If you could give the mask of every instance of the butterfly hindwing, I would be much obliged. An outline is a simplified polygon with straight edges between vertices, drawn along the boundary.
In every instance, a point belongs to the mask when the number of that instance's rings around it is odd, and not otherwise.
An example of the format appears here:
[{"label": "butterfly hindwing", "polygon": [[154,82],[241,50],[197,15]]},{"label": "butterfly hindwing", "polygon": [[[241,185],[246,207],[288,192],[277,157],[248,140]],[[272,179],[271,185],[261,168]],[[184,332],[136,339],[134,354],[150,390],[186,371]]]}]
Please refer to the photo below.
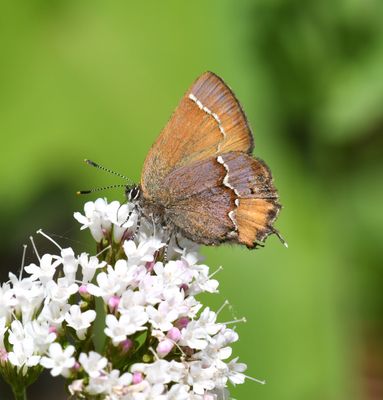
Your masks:
[{"label": "butterfly hindwing", "polygon": [[272,225],[278,214],[281,207],[278,201],[278,195],[273,183],[271,172],[265,163],[261,160],[253,158],[246,154],[238,152],[232,152],[222,155],[219,159],[223,166],[224,165],[227,172],[224,183],[234,191],[236,197],[235,204],[235,218],[238,230],[238,241],[250,247],[254,247],[254,243],[258,241],[262,242],[269,235],[276,232]]},{"label": "butterfly hindwing", "polygon": [[167,218],[189,238],[200,243],[209,244],[215,244],[227,241],[241,243],[251,248],[259,241],[263,241],[268,235],[274,232],[272,224],[280,208],[278,201],[278,196],[273,184],[270,171],[263,161],[255,159],[245,153],[237,152],[230,152],[175,169],[164,180],[161,202],[164,206]]},{"label": "butterfly hindwing", "polygon": [[230,210],[235,207],[233,191],[222,183],[226,174],[225,167],[218,162],[216,157],[211,157],[176,169],[165,178],[161,200],[165,208],[166,218],[186,236],[190,239],[199,243],[210,244],[217,244],[226,240],[235,232],[235,223],[230,217]]}]

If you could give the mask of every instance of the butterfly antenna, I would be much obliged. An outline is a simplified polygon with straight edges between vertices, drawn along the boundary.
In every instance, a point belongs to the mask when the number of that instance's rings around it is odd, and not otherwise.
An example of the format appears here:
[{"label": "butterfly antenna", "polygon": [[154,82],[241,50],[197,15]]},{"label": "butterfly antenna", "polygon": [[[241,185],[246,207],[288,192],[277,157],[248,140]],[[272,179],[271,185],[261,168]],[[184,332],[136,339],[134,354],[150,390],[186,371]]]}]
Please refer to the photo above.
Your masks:
[{"label": "butterfly antenna", "polygon": [[117,188],[126,187],[126,185],[124,184],[114,184],[116,185],[112,185],[86,190],[77,191],[76,194],[78,195],[89,194],[95,192],[101,191],[113,188]]},{"label": "butterfly antenna", "polygon": [[121,174],[103,166],[93,161],[88,159],[84,159],[84,160],[87,164],[91,166],[107,172],[115,175],[128,181],[130,181],[130,179],[124,175]]}]

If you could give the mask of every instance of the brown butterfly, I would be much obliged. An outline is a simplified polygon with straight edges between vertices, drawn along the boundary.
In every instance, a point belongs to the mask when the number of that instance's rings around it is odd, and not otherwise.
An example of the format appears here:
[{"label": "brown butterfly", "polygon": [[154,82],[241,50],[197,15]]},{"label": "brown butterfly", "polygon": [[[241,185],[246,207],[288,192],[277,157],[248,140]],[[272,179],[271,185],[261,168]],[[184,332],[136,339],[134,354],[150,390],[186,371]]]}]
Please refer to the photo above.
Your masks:
[{"label": "brown butterfly", "polygon": [[[184,96],[167,124],[148,153],[143,167],[140,186],[127,185],[125,191],[127,199],[135,204],[141,215],[146,216],[153,215],[163,226],[169,228],[173,234],[180,234],[197,243],[208,245],[216,245],[227,242],[243,244],[250,248],[263,243],[267,236],[274,233],[284,242],[276,229],[272,226],[281,208],[270,170],[263,161],[252,157],[253,143],[253,136],[245,115],[234,94],[221,78],[211,72],[206,72],[196,80]],[[89,161],[92,165],[99,166]]]}]

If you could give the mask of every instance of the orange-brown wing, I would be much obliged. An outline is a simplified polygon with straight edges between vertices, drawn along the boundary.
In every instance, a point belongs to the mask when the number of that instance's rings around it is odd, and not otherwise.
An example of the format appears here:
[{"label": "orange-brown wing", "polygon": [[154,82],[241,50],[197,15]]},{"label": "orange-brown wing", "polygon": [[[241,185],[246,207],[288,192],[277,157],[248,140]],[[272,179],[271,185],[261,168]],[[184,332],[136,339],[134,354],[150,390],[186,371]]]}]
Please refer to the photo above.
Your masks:
[{"label": "orange-brown wing", "polygon": [[272,181],[270,170],[263,161],[255,159],[243,152],[229,152],[216,157],[212,157],[175,169],[165,178],[162,193],[166,217],[189,238],[198,243],[209,244],[216,244],[227,241],[244,244],[250,248],[255,247],[256,242],[263,241],[270,234],[276,232],[272,225],[278,214],[280,207],[277,193]]},{"label": "orange-brown wing", "polygon": [[252,248],[256,241],[263,241],[269,235],[276,232],[272,225],[276,218],[281,207],[278,201],[278,195],[273,183],[272,176],[270,170],[262,160],[255,159],[246,154],[237,152],[233,152],[222,155],[218,159],[226,169],[227,173],[223,183],[234,191],[236,198],[235,202],[236,206],[233,216],[236,222],[238,234],[238,242]]},{"label": "orange-brown wing", "polygon": [[141,178],[141,186],[146,199],[160,199],[163,180],[173,169],[211,157],[231,151],[237,151],[251,153],[253,146],[253,137],[245,116],[238,101],[228,86],[217,76],[209,71],[200,76],[187,92],[176,109],[171,118],[150,150],[145,161]]},{"label": "orange-brown wing", "polygon": [[212,157],[176,169],[164,178],[163,198],[166,218],[183,233],[183,235],[196,242],[209,245],[223,242],[237,236],[235,230],[235,223],[232,219],[231,212],[235,207],[235,196],[232,190],[223,184],[226,173],[225,167],[217,161],[217,157]]}]

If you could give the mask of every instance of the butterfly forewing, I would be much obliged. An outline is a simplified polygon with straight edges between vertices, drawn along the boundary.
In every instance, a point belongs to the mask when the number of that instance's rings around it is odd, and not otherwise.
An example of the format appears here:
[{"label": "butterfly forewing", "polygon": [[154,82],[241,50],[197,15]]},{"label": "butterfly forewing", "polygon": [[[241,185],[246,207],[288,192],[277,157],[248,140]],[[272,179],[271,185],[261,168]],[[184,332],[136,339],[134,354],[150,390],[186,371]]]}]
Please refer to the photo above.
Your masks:
[{"label": "butterfly forewing", "polygon": [[163,180],[173,169],[230,151],[239,151],[248,153],[252,152],[253,142],[252,133],[238,101],[228,86],[217,76],[210,72],[206,72],[194,83],[182,99],[176,110],[147,155],[141,178],[141,185],[148,198],[157,199],[161,194]]}]

